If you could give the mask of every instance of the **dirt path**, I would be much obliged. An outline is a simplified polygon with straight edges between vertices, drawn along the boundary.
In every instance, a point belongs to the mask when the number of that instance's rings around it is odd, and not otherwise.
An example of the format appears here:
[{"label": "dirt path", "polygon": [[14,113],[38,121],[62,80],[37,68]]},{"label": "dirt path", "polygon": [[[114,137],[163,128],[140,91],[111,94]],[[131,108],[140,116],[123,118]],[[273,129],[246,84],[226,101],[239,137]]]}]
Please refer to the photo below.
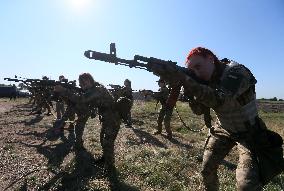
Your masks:
[{"label": "dirt path", "polygon": [[14,101],[10,101],[9,99],[0,99],[0,113],[8,112],[15,104],[18,104]]},{"label": "dirt path", "polygon": [[[35,120],[34,116],[28,115],[30,111],[30,106],[25,104],[26,100],[17,100],[17,102],[12,102],[6,101],[1,100],[2,111],[5,111],[0,113],[0,181],[0,188],[3,189],[13,182],[24,177],[28,173],[42,167],[44,163],[45,159],[43,156],[38,153],[31,147],[27,147],[26,144],[34,144],[41,143],[45,136],[39,137],[31,136],[34,134],[40,135],[43,131],[42,125],[37,126],[33,123],[37,121]],[[48,171],[42,175],[43,179],[48,178]],[[11,190],[14,190],[18,182],[16,184],[11,186]],[[38,120],[42,118],[37,115]]]}]

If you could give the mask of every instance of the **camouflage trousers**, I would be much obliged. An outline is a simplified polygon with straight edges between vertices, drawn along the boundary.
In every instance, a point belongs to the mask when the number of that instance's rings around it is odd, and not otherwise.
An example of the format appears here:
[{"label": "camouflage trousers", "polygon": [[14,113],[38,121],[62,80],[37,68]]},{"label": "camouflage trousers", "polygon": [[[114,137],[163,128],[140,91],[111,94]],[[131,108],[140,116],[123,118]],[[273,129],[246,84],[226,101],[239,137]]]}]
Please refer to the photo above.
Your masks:
[{"label": "camouflage trousers", "polygon": [[103,155],[103,156],[105,160],[105,164],[107,168],[112,168],[114,164],[115,161],[114,156],[114,144],[120,128],[120,125],[121,121],[118,112],[114,112],[113,110],[106,110],[101,113],[101,120],[102,126],[100,134],[100,142],[102,147]]},{"label": "camouflage trousers", "polygon": [[132,125],[132,118],[131,113],[130,111],[124,119],[123,117],[123,122],[129,127],[133,126]]},{"label": "camouflage trousers", "polygon": [[40,99],[37,103],[37,110],[42,112],[46,112],[44,111],[48,110],[48,113],[51,113],[51,105],[53,105],[49,102],[43,99]]},{"label": "camouflage trousers", "polygon": [[238,165],[236,171],[236,182],[237,180],[236,186],[238,191],[257,191],[262,190],[260,181],[258,165],[251,152],[246,142],[244,141],[235,142],[228,136],[223,136],[225,135],[220,136],[210,135],[207,140],[203,157],[202,169],[201,173],[203,178],[203,182],[205,187],[207,191],[214,191],[219,190],[219,183],[218,179],[217,172],[218,167],[221,162],[234,146],[237,145],[239,156],[239,160]]},{"label": "camouflage trousers", "polygon": [[[101,124],[102,126],[100,134],[100,141],[102,148],[103,153],[103,157],[105,160],[105,164],[107,169],[109,169],[113,167],[115,162],[114,157],[114,143],[120,128],[120,118],[118,113],[113,111],[114,110],[107,110],[100,113],[101,115]],[[86,122],[90,116],[88,115],[80,115],[76,121],[75,132],[75,146],[80,147],[84,146],[83,145],[83,140],[82,138]]]},{"label": "camouflage trousers", "polygon": [[[75,119],[75,111],[73,107],[69,105],[68,104],[65,111],[64,109],[64,104],[62,103],[63,105],[58,107],[56,104],[57,117],[57,121],[61,121],[59,122],[54,124],[54,128],[58,129],[55,131],[63,131],[65,125],[65,121],[69,120],[74,121]],[[78,127],[79,126],[85,126],[82,124],[84,123],[80,121],[83,120],[79,117],[77,117],[81,119],[77,120]],[[74,124],[69,124],[72,126],[70,126],[72,129],[73,125]],[[59,112],[61,116],[58,115]],[[63,112],[65,113],[62,113]]]},{"label": "camouflage trousers", "polygon": [[133,100],[129,99],[125,97],[121,97],[117,100],[116,104],[116,108],[118,112],[119,113],[122,120],[128,127],[130,127],[132,126],[132,122],[131,111],[133,104]]},{"label": "camouflage trousers", "polygon": [[173,111],[173,108],[168,108],[164,105],[162,105],[160,109],[159,114],[157,121],[158,126],[157,129],[159,133],[162,132],[162,124],[164,121],[164,124],[166,131],[168,135],[172,135],[172,131],[170,125],[172,115]]},{"label": "camouflage trousers", "polygon": [[65,121],[69,119],[69,120],[73,121],[75,120],[75,116],[76,112],[74,108],[70,105],[67,104],[66,108],[63,115],[62,114],[62,119]]},{"label": "camouflage trousers", "polygon": [[45,112],[47,108],[49,114],[50,112],[51,114],[51,109],[52,103],[49,101],[44,97],[40,95],[37,94],[33,96],[34,101],[33,106],[34,106],[33,111],[41,112]]},{"label": "camouflage trousers", "polygon": [[58,101],[56,103],[56,107],[57,119],[61,119],[61,118],[63,115],[65,111],[64,110],[64,102],[60,101],[62,102]]}]

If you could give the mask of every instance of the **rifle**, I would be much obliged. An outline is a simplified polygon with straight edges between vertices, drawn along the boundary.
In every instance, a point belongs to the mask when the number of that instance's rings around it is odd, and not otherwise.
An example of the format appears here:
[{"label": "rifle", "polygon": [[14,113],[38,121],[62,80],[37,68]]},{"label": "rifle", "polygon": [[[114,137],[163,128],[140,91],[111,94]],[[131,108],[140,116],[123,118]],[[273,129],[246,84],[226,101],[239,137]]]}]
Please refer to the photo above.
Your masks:
[{"label": "rifle", "polygon": [[25,80],[13,78],[4,78],[4,80],[16,82],[21,82],[27,84],[28,84],[33,87],[38,87],[38,88],[42,87],[48,88],[52,88],[57,85],[60,85],[64,87],[65,88],[74,90],[80,92],[82,88],[76,87],[76,80],[72,81],[68,81],[68,79],[64,79],[63,81],[47,80],[37,79],[25,79]]},{"label": "rifle", "polygon": [[[119,90],[124,88],[124,86],[112,84],[108,84],[108,87],[109,85],[112,89],[109,90]],[[136,92],[139,90],[136,90],[132,89],[132,92]]]},{"label": "rifle", "polygon": [[16,75],[15,78],[5,78],[3,79],[11,82],[18,82],[16,83],[21,82],[23,84],[25,84],[25,88],[30,90],[30,94],[31,92],[32,94],[31,89],[35,89],[34,85],[31,84],[35,84],[34,83],[39,81],[39,79],[28,79],[24,80],[22,79],[18,79]]},{"label": "rifle", "polygon": [[114,89],[121,89],[122,87],[123,86],[112,84],[107,85]]},{"label": "rifle", "polygon": [[[167,61],[152,57],[146,57],[138,55],[135,55],[133,60],[124,59],[116,57],[116,50],[115,43],[110,43],[110,53],[105,53],[89,50],[84,52],[85,57],[96,60],[112,63],[116,65],[123,65],[128,67],[133,68],[143,69],[153,73],[158,76],[162,77],[165,80],[171,85],[172,81],[174,86],[179,83],[183,80],[185,76],[189,76],[193,79],[202,84],[206,84],[208,83],[197,78],[193,71],[187,68],[183,67],[177,65],[177,63],[170,60]],[[210,109],[209,112],[204,112],[204,117],[209,119],[210,115]],[[206,126],[210,127],[208,123],[209,120],[206,120]],[[174,79],[171,77],[174,76]]]},{"label": "rifle", "polygon": [[197,79],[193,71],[188,69],[184,67],[178,66],[177,63],[170,60],[167,61],[152,57],[146,57],[138,55],[135,55],[133,60],[124,59],[116,57],[116,50],[115,43],[111,43],[110,46],[110,53],[105,53],[89,50],[85,51],[84,54],[87,58],[106,62],[113,63],[116,65],[122,65],[127,66],[131,68],[135,68],[142,69],[146,70],[155,74],[155,75],[163,77],[165,80],[170,79],[171,79],[171,76],[177,73],[182,73],[188,75],[193,78]]},{"label": "rifle", "polygon": [[76,87],[76,80],[72,81],[68,81],[68,79],[64,79],[63,81],[47,80],[37,79],[24,79],[26,80],[11,78],[4,78],[4,80],[12,81],[17,82],[21,82],[25,84],[26,84],[27,88],[33,96],[38,95],[40,95],[40,97],[48,102],[52,101],[50,100],[56,101],[61,100],[58,98],[62,97],[57,94],[58,93],[53,92],[53,90],[56,85],[60,85],[67,89],[68,89],[76,93],[82,93],[82,89],[78,87]]},{"label": "rifle", "polygon": [[31,83],[38,82],[41,80],[39,79],[25,79],[25,80],[14,78],[4,78],[4,80],[16,82],[22,82],[26,84],[27,83]]},{"label": "rifle", "polygon": [[82,90],[82,89],[76,86],[76,80],[72,81],[66,81],[68,80],[63,81],[47,80],[42,80],[38,81],[34,84],[40,87],[49,87],[53,88],[55,86],[59,85],[65,88],[73,90],[77,92],[81,92]]}]

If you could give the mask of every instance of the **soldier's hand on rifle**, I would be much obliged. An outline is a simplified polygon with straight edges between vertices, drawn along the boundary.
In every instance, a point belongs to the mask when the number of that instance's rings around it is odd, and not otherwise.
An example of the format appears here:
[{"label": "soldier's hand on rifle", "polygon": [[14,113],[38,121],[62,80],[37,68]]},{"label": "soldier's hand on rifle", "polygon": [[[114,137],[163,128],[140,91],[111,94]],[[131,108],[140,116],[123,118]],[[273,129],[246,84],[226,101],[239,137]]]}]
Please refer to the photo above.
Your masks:
[{"label": "soldier's hand on rifle", "polygon": [[186,76],[185,73],[177,69],[175,66],[171,65],[167,65],[151,64],[151,69],[155,75],[161,76],[164,79],[168,82],[170,83],[173,82],[182,81],[184,80]]},{"label": "soldier's hand on rifle", "polygon": [[66,90],[66,88],[65,88],[60,85],[57,85],[54,87],[54,91],[60,93],[67,91]]},{"label": "soldier's hand on rifle", "polygon": [[193,88],[199,86],[200,83],[198,82],[190,76],[186,75],[185,74],[185,78],[182,80],[182,84],[186,87],[188,87],[188,88],[193,90],[191,91],[194,91]]},{"label": "soldier's hand on rifle", "polygon": [[151,63],[151,69],[154,74],[160,76],[164,76],[170,72],[168,71],[170,71],[168,67],[159,65],[160,64]]}]

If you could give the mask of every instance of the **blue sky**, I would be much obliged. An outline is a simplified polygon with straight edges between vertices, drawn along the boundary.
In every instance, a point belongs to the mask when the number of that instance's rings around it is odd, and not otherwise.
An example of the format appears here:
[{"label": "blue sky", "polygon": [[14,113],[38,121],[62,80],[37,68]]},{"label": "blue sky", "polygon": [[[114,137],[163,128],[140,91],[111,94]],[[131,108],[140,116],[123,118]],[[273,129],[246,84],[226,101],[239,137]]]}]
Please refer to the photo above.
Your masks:
[{"label": "blue sky", "polygon": [[116,42],[117,56],[131,59],[136,54],[176,61],[182,66],[189,50],[197,46],[203,46],[209,48],[220,58],[226,57],[235,60],[251,69],[258,81],[257,88],[257,97],[275,97],[284,98],[284,89],[282,84],[284,80],[284,0],[231,0],[197,0],[143,0],[138,1],[124,0],[21,0],[6,1],[2,0],[0,4],[0,21],[1,25],[0,40],[0,62],[1,68],[0,83],[8,83],[2,79],[15,75],[32,78],[41,78],[44,74],[56,80],[61,73],[71,80],[77,79],[79,74],[83,72],[90,72],[96,80],[105,84],[122,84],[126,77],[132,81],[133,89],[158,89],[155,81],[159,78],[146,71],[89,60],[82,55],[86,49],[108,52],[110,42]]}]

